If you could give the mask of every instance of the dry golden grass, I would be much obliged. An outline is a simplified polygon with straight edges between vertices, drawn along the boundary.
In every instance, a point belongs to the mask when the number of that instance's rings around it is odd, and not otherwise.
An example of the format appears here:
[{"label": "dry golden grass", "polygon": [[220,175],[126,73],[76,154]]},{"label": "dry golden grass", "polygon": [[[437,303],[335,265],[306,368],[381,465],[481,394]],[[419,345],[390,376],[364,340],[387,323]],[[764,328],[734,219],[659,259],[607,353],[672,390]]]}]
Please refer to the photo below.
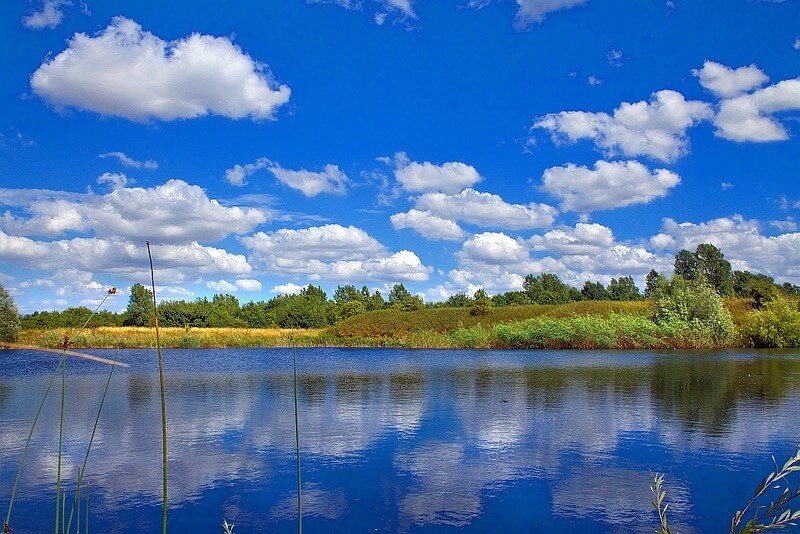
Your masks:
[{"label": "dry golden grass", "polygon": [[[290,346],[290,335],[298,345],[313,345],[320,334],[320,330],[260,329],[236,328],[160,328],[161,343],[163,347],[176,348],[268,347]],[[29,345],[43,347],[56,347],[63,346],[65,336],[70,336],[71,346],[77,348],[155,348],[155,332],[153,328],[145,327],[99,327],[88,329],[77,335],[72,336],[72,329],[25,330],[21,333],[20,342]]]}]

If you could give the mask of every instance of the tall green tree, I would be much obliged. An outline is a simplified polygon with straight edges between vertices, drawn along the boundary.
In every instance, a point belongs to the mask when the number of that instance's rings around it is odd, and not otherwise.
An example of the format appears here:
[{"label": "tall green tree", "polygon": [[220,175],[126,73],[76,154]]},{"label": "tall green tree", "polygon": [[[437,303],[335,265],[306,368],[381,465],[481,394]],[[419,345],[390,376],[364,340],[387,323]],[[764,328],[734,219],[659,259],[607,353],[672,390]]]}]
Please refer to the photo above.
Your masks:
[{"label": "tall green tree", "polygon": [[21,324],[18,309],[12,297],[4,287],[0,284],[0,341],[12,343],[17,342]]},{"label": "tall green tree", "polygon": [[704,279],[722,296],[731,296],[734,292],[734,277],[730,263],[724,259],[724,254],[712,244],[704,243],[697,246],[695,252],[682,249],[676,254],[674,265],[675,273],[687,281],[692,281]]},{"label": "tall green tree", "polygon": [[528,273],[523,282],[523,289],[527,294],[529,300],[534,303],[541,304],[562,304],[581,299],[581,295],[578,290],[562,282],[556,274],[550,273],[544,273],[538,276],[534,276]]},{"label": "tall green tree", "polygon": [[632,277],[626,276],[618,279],[612,278],[608,288],[609,299],[616,301],[624,301],[641,300],[641,295]]},{"label": "tall green tree", "polygon": [[403,305],[406,301],[406,300],[412,296],[402,283],[398,284],[395,284],[391,289],[389,293],[388,300],[390,306],[395,307],[399,307]]},{"label": "tall green tree", "polygon": [[143,285],[139,283],[135,283],[131,286],[129,302],[125,314],[125,319],[122,323],[126,326],[143,326],[152,325],[154,312],[153,303],[153,293]]},{"label": "tall green tree", "polygon": [[602,300],[607,300],[609,297],[608,292],[601,282],[597,281],[594,282],[586,280],[581,291],[582,299],[591,301]]}]

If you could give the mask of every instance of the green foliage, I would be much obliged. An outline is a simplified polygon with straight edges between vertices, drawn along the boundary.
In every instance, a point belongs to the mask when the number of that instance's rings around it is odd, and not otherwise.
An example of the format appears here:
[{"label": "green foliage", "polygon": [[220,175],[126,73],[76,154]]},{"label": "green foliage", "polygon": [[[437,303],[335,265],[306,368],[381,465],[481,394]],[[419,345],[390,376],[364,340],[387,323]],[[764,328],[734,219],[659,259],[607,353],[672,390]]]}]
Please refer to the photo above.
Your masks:
[{"label": "green foliage", "polygon": [[486,316],[492,306],[492,302],[486,292],[482,288],[475,291],[473,299],[473,304],[470,310],[470,314],[474,316]]},{"label": "green foliage", "polygon": [[609,300],[620,301],[627,301],[640,300],[642,297],[632,277],[626,276],[618,279],[612,278],[607,291],[608,297]]},{"label": "green foliage", "polygon": [[741,335],[747,344],[756,347],[793,348],[800,347],[800,312],[796,303],[786,298],[778,298],[766,303],[763,308],[752,313],[745,320],[741,328]]},{"label": "green foliage", "polygon": [[609,296],[608,291],[602,283],[597,281],[593,282],[586,280],[581,291],[582,299],[593,301],[608,300]]},{"label": "green foliage", "polygon": [[482,325],[478,324],[468,328],[459,328],[450,333],[450,340],[453,347],[465,349],[471,349],[488,348],[491,343],[491,334],[489,330],[485,329]]},{"label": "green foliage", "polygon": [[449,297],[445,304],[448,307],[471,307],[474,301],[463,292],[459,292]]},{"label": "green foliage", "polygon": [[676,335],[692,341],[697,346],[721,346],[730,342],[734,333],[733,321],[720,296],[711,286],[702,279],[687,281],[677,273],[668,282],[657,286],[653,299],[653,320]]},{"label": "green foliage", "polygon": [[21,317],[21,326],[23,330],[33,329],[56,328],[77,328],[82,327],[90,316],[92,317],[91,326],[95,327],[100,326],[121,326],[124,317],[120,314],[113,313],[105,310],[97,311],[93,317],[90,309],[84,306],[68,308],[62,311],[37,311]]},{"label": "green foliage", "polygon": [[666,283],[666,278],[663,274],[651,269],[647,275],[645,279],[645,287],[644,298],[652,298],[655,292],[657,287]]},{"label": "green foliage", "polygon": [[695,281],[706,280],[721,296],[732,296],[734,291],[734,278],[730,263],[724,259],[724,255],[718,248],[711,244],[704,243],[697,246],[694,253],[686,250],[680,250],[675,258],[674,266],[676,274],[688,281]]},{"label": "green foliage", "polygon": [[390,307],[401,307],[405,303],[408,298],[412,296],[402,283],[396,284],[391,288],[388,299],[388,303]]},{"label": "green foliage", "polygon": [[21,327],[20,316],[14,300],[4,287],[0,284],[0,341],[12,343],[17,341]]},{"label": "green foliage", "polygon": [[530,302],[540,304],[563,304],[572,301],[581,300],[581,294],[574,288],[562,282],[557,275],[550,273],[544,273],[538,276],[527,275],[523,282],[523,288]]},{"label": "green foliage", "polygon": [[152,324],[153,316],[153,292],[139,283],[134,283],[131,289],[129,303],[126,310],[123,325],[128,326],[144,326]]}]

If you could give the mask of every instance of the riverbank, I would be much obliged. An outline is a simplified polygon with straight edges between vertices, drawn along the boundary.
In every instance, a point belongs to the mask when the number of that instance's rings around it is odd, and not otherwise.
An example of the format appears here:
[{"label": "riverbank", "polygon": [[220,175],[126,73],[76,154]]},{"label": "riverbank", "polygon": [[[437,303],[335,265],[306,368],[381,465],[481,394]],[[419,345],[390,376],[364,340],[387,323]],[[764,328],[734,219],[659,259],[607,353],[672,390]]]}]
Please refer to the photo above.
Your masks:
[{"label": "riverbank", "polygon": [[[160,328],[161,344],[167,348],[220,348],[314,346],[423,348],[628,349],[667,349],[748,347],[753,345],[752,338],[744,334],[756,313],[741,299],[730,299],[725,304],[733,320],[734,334],[721,339],[715,332],[685,321],[652,321],[648,302],[581,302],[562,305],[543,305],[496,308],[477,314],[469,308],[434,308],[411,311],[390,309],[362,314],[325,329],[185,328]],[[63,346],[66,335],[72,348],[155,348],[154,328],[145,327],[96,327],[75,334],[75,329],[23,330],[19,342],[26,345],[55,348]]]}]

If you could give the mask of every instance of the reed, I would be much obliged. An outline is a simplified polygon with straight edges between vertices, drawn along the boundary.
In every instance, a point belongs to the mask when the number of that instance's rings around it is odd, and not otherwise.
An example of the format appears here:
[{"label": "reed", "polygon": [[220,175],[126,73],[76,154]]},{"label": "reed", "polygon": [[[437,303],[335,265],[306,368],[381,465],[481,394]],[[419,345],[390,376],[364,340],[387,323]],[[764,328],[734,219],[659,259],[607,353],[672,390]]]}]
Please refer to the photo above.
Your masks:
[{"label": "reed", "polygon": [[155,279],[154,278],[154,265],[149,241],[146,242],[150,266],[153,304],[153,319],[155,330],[155,335],[159,369],[160,392],[162,427],[162,481],[163,487],[162,510],[162,534],[167,534],[168,489],[167,452],[167,425],[166,402],[163,355],[160,341],[157,308]]}]

